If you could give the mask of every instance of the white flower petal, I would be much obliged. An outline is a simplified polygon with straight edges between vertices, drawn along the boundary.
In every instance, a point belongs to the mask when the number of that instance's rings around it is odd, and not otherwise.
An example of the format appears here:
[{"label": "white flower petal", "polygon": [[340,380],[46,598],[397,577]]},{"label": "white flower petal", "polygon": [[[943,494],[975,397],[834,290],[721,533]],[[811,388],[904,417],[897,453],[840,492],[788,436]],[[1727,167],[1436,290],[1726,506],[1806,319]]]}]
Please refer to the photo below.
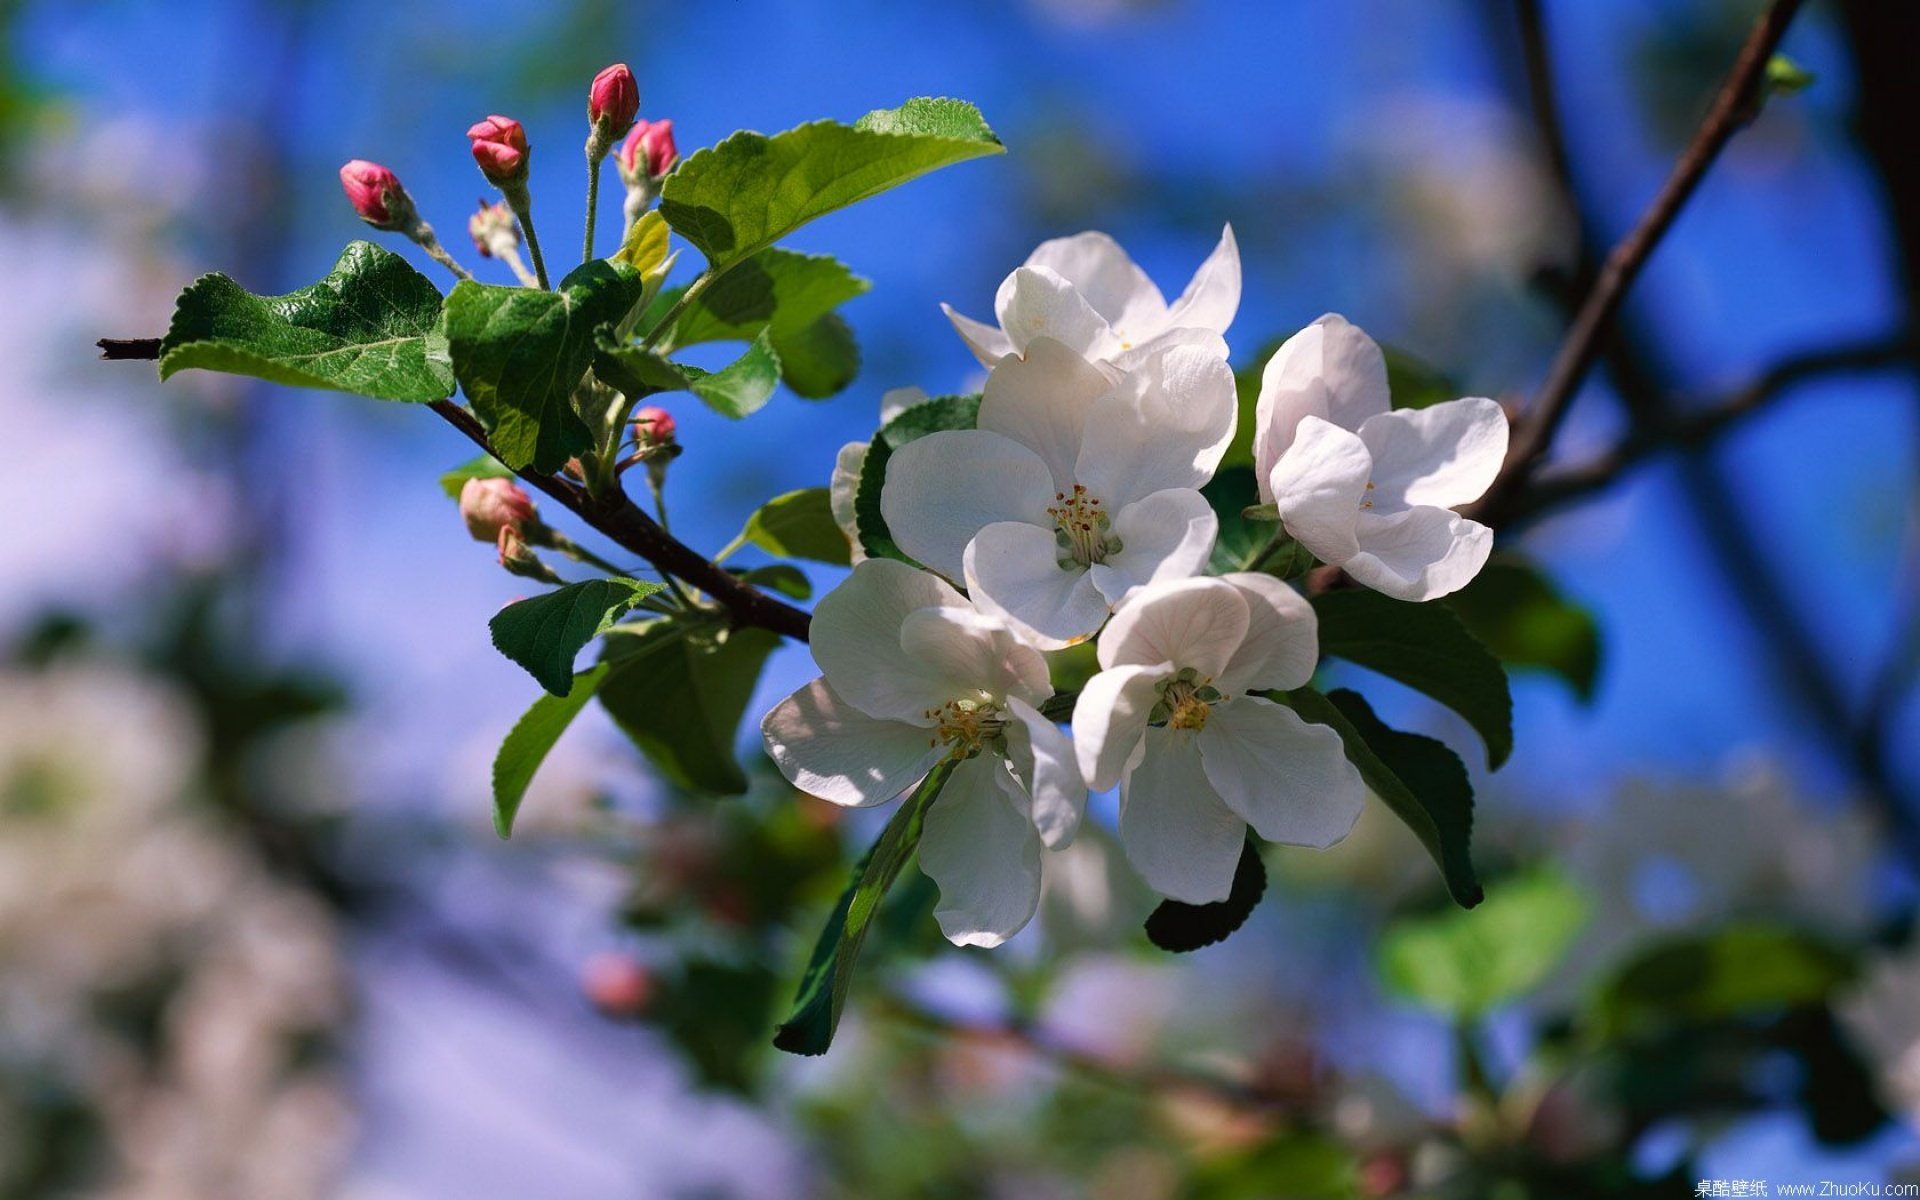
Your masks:
[{"label": "white flower petal", "polygon": [[852,561],[856,565],[866,557],[859,535],[855,510],[855,501],[861,472],[869,446],[865,441],[845,444],[839,451],[830,477],[829,494],[830,510],[836,524],[848,539]]},{"label": "white flower petal", "polygon": [[1428,505],[1445,508],[1472,502],[1484,494],[1501,468],[1507,451],[1509,425],[1499,404],[1487,398],[1465,398],[1420,409],[1398,410],[1370,417],[1357,431],[1372,456],[1375,508]]},{"label": "white flower petal", "polygon": [[1168,311],[1167,324],[1174,327],[1195,326],[1224,333],[1235,317],[1241,296],[1242,274],[1237,242],[1230,224],[1225,226],[1218,245],[1195,273],[1184,292]]},{"label": "white flower petal", "polygon": [[896,721],[874,719],[836,695],[823,679],[815,679],[772,708],[762,720],[762,733],[769,754],[785,776],[801,790],[842,806],[864,806],[884,803],[918,781],[945,752],[945,748],[931,745],[928,730]]},{"label": "white flower petal", "polygon": [[995,697],[1018,696],[1043,700],[1052,693],[1046,662],[1040,652],[1022,642],[1002,621],[967,608],[942,607],[921,609],[907,615],[898,634],[902,652],[919,666],[922,675],[938,680],[950,699],[982,690]]},{"label": "white flower petal", "polygon": [[1137,593],[1117,611],[1099,641],[1097,659],[1104,670],[1127,665],[1170,663],[1177,669],[1191,667],[1203,677],[1219,677],[1250,630],[1249,602],[1235,586],[1212,578],[1187,578],[1156,584]]},{"label": "white flower petal", "polygon": [[1056,339],[1071,349],[1089,357],[1103,357],[1119,348],[1106,322],[1069,281],[1047,267],[1021,267],[1004,282],[996,298],[996,313],[1014,352],[1024,354],[1033,340],[1043,337]]},{"label": "white flower petal", "polygon": [[1079,768],[1071,741],[1055,722],[1041,714],[1034,706],[1016,697],[1008,698],[1008,711],[1017,719],[1008,729],[1009,747],[1017,772],[1029,782],[1032,820],[1046,848],[1057,850],[1071,844],[1083,818],[1087,799],[1087,788]]},{"label": "white flower petal", "polygon": [[1069,283],[1124,341],[1129,333],[1137,339],[1157,331],[1167,323],[1168,308],[1160,290],[1109,235],[1097,230],[1043,242],[1028,258],[1026,267],[1048,268]]},{"label": "white flower petal", "polygon": [[963,575],[976,606],[983,612],[1005,620],[1040,649],[1057,649],[1096,632],[1107,617],[1108,603],[1086,571],[1062,569],[1058,562],[1059,550],[1053,529],[1011,521],[986,526],[966,548]]},{"label": "white flower petal", "polygon": [[1357,430],[1366,419],[1389,410],[1390,398],[1384,355],[1371,338],[1337,314],[1326,314],[1286,341],[1265,366],[1256,410],[1255,465],[1263,502],[1272,500],[1269,481],[1272,469],[1294,441],[1302,419],[1313,415],[1348,430]]},{"label": "white flower petal", "polygon": [[920,714],[951,697],[937,674],[929,672],[918,658],[901,647],[902,628],[909,615],[923,608],[942,608],[969,611],[968,601],[938,577],[891,559],[868,559],[818,602],[810,628],[810,650],[837,694],[873,717],[929,724]]},{"label": "white flower petal", "polygon": [[932,432],[896,450],[888,461],[880,508],[893,538],[905,553],[951,579],[961,579],[966,546],[983,527],[1001,521],[1045,521],[1055,490],[1045,463],[1028,448],[997,434],[976,430]]},{"label": "white flower petal", "polygon": [[1121,783],[1120,837],[1129,860],[1149,885],[1164,895],[1193,905],[1224,901],[1230,893],[1245,837],[1246,822],[1231,810],[1210,784],[1193,731],[1154,728],[1146,731],[1142,760]]},{"label": "white flower petal", "polygon": [[1005,333],[998,328],[965,316],[948,304],[943,303],[941,307],[956,331],[982,364],[990,369],[1007,355],[1013,353],[1013,347]]},{"label": "white flower petal", "polygon": [[1170,488],[1198,488],[1211,478],[1235,431],[1238,408],[1232,372],[1224,359],[1196,346],[1174,346],[1146,361],[1124,376],[1118,385],[1092,405],[1073,477],[1115,508],[1147,494]]},{"label": "white flower petal", "polygon": [[[1034,451],[1050,469],[1054,492],[1067,492],[1075,481],[1074,472],[1089,418],[1097,400],[1114,388],[1113,376],[1052,337],[1035,338],[1020,356],[1004,359],[989,375],[984,386],[977,424],[978,429],[1004,436]],[[982,480],[983,486],[992,486],[992,480]]]},{"label": "white flower petal", "polygon": [[1206,776],[1225,803],[1268,841],[1324,848],[1342,840],[1351,830],[1365,804],[1366,789],[1358,773],[1346,757],[1340,735],[1330,727],[1307,722],[1290,709],[1261,697],[1241,696],[1214,706],[1197,740]]},{"label": "white flower petal", "polygon": [[939,887],[940,899],[935,915],[944,935],[956,945],[997,946],[1025,926],[1037,908],[1041,878],[1041,843],[1023,807],[1024,801],[1002,758],[984,753],[960,763],[926,814],[918,852],[922,870]]},{"label": "white flower petal", "polygon": [[1117,784],[1148,727],[1148,717],[1157,700],[1156,686],[1175,672],[1172,663],[1120,666],[1098,672],[1085,684],[1075,706],[1072,722],[1073,744],[1079,769],[1089,789],[1106,792]]},{"label": "white flower petal", "polygon": [[1109,602],[1116,604],[1135,588],[1159,581],[1185,578],[1199,573],[1210,557],[1218,530],[1218,518],[1201,494],[1189,489],[1168,489],[1147,496],[1120,509],[1114,516],[1112,533],[1121,540],[1122,549],[1090,569],[1092,580]]},{"label": "white flower petal", "polygon": [[1362,515],[1357,527],[1359,552],[1341,564],[1352,578],[1370,588],[1405,601],[1427,601],[1453,593],[1472,581],[1489,559],[1493,541],[1492,529],[1443,508],[1420,506],[1386,516]]},{"label": "white flower petal", "polygon": [[1313,415],[1302,419],[1295,438],[1269,474],[1267,493],[1277,507],[1287,531],[1325,563],[1343,563],[1359,550],[1355,532],[1373,463],[1358,435]]},{"label": "white flower petal", "polygon": [[1302,686],[1310,680],[1318,662],[1317,616],[1310,603],[1289,585],[1267,574],[1235,573],[1219,577],[1240,590],[1249,607],[1249,631],[1215,685],[1222,692],[1231,695],[1250,690],[1289,689]]}]

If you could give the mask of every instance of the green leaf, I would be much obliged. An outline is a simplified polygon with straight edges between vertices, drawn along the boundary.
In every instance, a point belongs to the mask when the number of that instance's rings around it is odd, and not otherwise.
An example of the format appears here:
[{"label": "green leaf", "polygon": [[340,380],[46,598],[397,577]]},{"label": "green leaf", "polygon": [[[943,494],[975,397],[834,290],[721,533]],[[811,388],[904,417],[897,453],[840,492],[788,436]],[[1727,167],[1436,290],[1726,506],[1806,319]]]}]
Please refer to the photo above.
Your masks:
[{"label": "green leaf", "polygon": [[1268,695],[1292,708],[1304,718],[1330,727],[1340,734],[1346,755],[1368,786],[1418,837],[1442,872],[1449,894],[1462,907],[1473,908],[1484,896],[1471,857],[1473,790],[1463,764],[1451,750],[1435,739],[1395,730],[1380,722],[1360,695],[1342,689],[1325,696],[1309,687]]},{"label": "green leaf", "polygon": [[800,330],[784,334],[775,332],[772,345],[779,355],[783,379],[795,394],[807,399],[823,399],[837,394],[848,386],[857,375],[861,364],[860,351],[851,327],[839,314],[828,314]]},{"label": "green leaf", "polygon": [[1564,958],[1591,915],[1591,904],[1584,893],[1557,872],[1541,869],[1507,880],[1489,893],[1485,903],[1472,913],[1452,912],[1401,920],[1388,929],[1380,942],[1378,966],[1388,988],[1458,1020],[1474,1020],[1536,988]]},{"label": "green leaf", "polygon": [[463,281],[450,294],[446,307],[446,329],[455,372],[503,463],[517,470],[530,466],[545,473],[559,469],[569,458],[593,448],[593,431],[574,409],[574,394],[592,364],[600,332],[617,326],[644,297],[647,281],[638,271],[605,259],[584,264],[563,279],[557,292]]},{"label": "green leaf", "polygon": [[950,759],[936,765],[910,797],[896,811],[874,845],[861,860],[816,943],[797,992],[791,1016],[777,1029],[773,1044],[780,1050],[802,1055],[821,1055],[829,1048],[843,1010],[860,950],[884,897],[919,843],[925,813],[943,788],[956,763]]},{"label": "green leaf", "polygon": [[564,696],[542,694],[512,728],[498,750],[493,764],[492,777],[495,831],[500,838],[509,839],[518,809],[540,765],[570,724],[596,692],[608,669],[603,664],[573,677],[571,688]]},{"label": "green leaf", "polygon": [[440,475],[440,485],[448,498],[457,501],[466,482],[471,479],[502,478],[515,478],[515,473],[490,455],[482,454],[468,462]]},{"label": "green leaf", "polygon": [[1263,896],[1267,886],[1267,873],[1253,837],[1249,833],[1238,863],[1229,896],[1222,901],[1199,905],[1173,900],[1164,900],[1147,919],[1145,929],[1150,941],[1159,948],[1172,952],[1189,952],[1222,941],[1243,925]]},{"label": "green leaf", "polygon": [[691,791],[724,795],[744,794],[749,784],[735,753],[739,726],[767,657],[779,645],[780,637],[762,629],[727,629],[724,623],[705,617],[675,617],[617,626],[609,634],[601,657],[612,669],[597,695],[602,705],[652,764],[674,785]]},{"label": "green leaf", "polygon": [[1274,532],[1275,526],[1250,521],[1243,515],[1246,508],[1258,502],[1257,483],[1254,470],[1249,466],[1230,466],[1221,468],[1201,490],[1219,520],[1219,531],[1210,565],[1214,574],[1242,571],[1268,542]]},{"label": "green leaf", "polygon": [[934,397],[902,411],[875,434],[864,460],[855,497],[855,523],[864,549],[870,556],[894,558],[906,562],[914,561],[893,542],[881,511],[880,500],[891,453],[919,437],[938,431],[976,428],[980,398],[977,394]]},{"label": "green leaf", "polygon": [[184,369],[196,368],[254,377],[281,384],[341,391],[387,400],[422,403],[448,398],[455,388],[446,341],[438,331],[443,301],[438,290],[403,258],[365,241],[348,245],[329,274],[318,283],[283,296],[265,297],[250,294],[227,276],[213,273],[197,280],[180,295],[169,330],[162,343],[158,370],[163,380]]},{"label": "green leaf", "polygon": [[810,559],[832,565],[847,566],[851,564],[850,548],[846,536],[834,519],[831,509],[829,489],[816,487],[784,494],[767,502],[752,514],[734,545],[752,544],[778,557]]},{"label": "green leaf", "polygon": [[661,584],[617,577],[570,584],[548,593],[508,605],[489,622],[494,645],[508,658],[525,668],[541,685],[556,696],[567,696],[573,684],[573,659],[586,644],[602,634],[643,599],[663,589]]},{"label": "green leaf", "polygon": [[611,258],[615,263],[631,269],[644,277],[664,277],[665,271],[670,264],[670,230],[663,217],[655,210],[648,210],[627,230],[622,246]]},{"label": "green leaf", "polygon": [[1537,566],[1516,556],[1498,554],[1467,587],[1442,601],[1457,612],[1469,630],[1508,666],[1546,670],[1567,682],[1583,702],[1592,701],[1601,656],[1598,626],[1591,613],[1567,600]]},{"label": "green leaf", "polygon": [[720,414],[738,420],[763,407],[776,388],[780,375],[780,360],[771,343],[770,335],[763,329],[742,356],[716,373],[668,360],[657,352],[639,346],[618,344],[604,337],[599,343],[595,366],[602,380],[634,399],[666,391],[690,391]]},{"label": "green leaf", "polygon": [[1456,612],[1441,604],[1404,602],[1358,588],[1324,593],[1312,601],[1319,618],[1321,656],[1338,657],[1383,674],[1433,698],[1465,718],[1485,742],[1490,768],[1498,769],[1512,751],[1512,703],[1507,676],[1498,659],[1469,631]]},{"label": "green leaf", "polygon": [[1396,409],[1420,409],[1459,398],[1465,394],[1458,384],[1445,373],[1418,356],[1393,345],[1381,345],[1385,360],[1392,407]]},{"label": "green leaf", "polygon": [[[847,301],[866,292],[872,285],[835,258],[770,247],[740,263],[709,285],[668,325],[651,334],[653,346],[666,352],[694,344],[719,341],[750,341],[767,328],[777,336],[802,331]],[[665,290],[655,301],[644,324],[653,324],[685,295],[686,287]]]},{"label": "green leaf", "polygon": [[916,99],[898,109],[872,112],[852,126],[824,120],[771,136],[742,131],[685,159],[664,183],[659,209],[672,227],[707,256],[711,269],[722,270],[755,254],[811,220],[870,197],[940,167],[1005,150],[973,105],[951,99]]},{"label": "green leaf", "polygon": [[1354,1200],[1359,1194],[1359,1171],[1354,1152],[1327,1134],[1293,1129],[1254,1139],[1249,1147],[1210,1154],[1195,1165],[1179,1194],[1185,1200]]},{"label": "green leaf", "polygon": [[1769,58],[1765,70],[1765,84],[1772,93],[1779,95],[1791,95],[1811,87],[1817,80],[1818,76],[1785,54],[1776,53]]},{"label": "green leaf", "polygon": [[1675,935],[1647,947],[1626,963],[1595,997],[1595,1015],[1604,1034],[1616,1037],[1663,1029],[1675,1025],[1700,1024],[1821,1003],[1856,976],[1857,965],[1841,947],[1799,929],[1744,921],[1707,933]]},{"label": "green leaf", "polygon": [[812,585],[804,573],[790,564],[780,563],[753,568],[739,573],[741,580],[746,583],[779,593],[793,599],[804,601],[811,598],[813,591]]}]

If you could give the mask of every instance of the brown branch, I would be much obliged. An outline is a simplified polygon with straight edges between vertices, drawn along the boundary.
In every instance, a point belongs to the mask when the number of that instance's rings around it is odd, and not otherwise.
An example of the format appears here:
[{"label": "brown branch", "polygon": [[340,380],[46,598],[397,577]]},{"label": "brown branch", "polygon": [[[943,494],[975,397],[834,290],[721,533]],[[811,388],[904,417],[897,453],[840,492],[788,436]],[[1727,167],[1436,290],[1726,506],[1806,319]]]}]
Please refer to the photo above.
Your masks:
[{"label": "brown branch", "polygon": [[1755,25],[1698,131],[1638,223],[1608,254],[1529,410],[1516,422],[1503,473],[1476,509],[1496,512],[1548,448],[1577,390],[1601,355],[1605,337],[1629,289],[1709,169],[1736,132],[1756,115],[1756,99],[1766,65],[1803,0],[1774,0]]},{"label": "brown branch", "polygon": [[[725,608],[736,625],[764,628],[803,642],[807,640],[811,615],[747,584],[675,538],[619,491],[598,497],[560,477],[522,469],[518,477],[575,514],[588,525],[666,574],[704,591]],[[471,413],[449,400],[440,400],[428,406],[487,453],[495,454],[488,435]],[[101,339],[98,344],[105,358],[119,360],[153,360],[159,357],[160,339]]]},{"label": "brown branch", "polygon": [[1904,335],[1856,342],[1790,356],[1713,405],[1675,413],[1664,408],[1640,423],[1616,446],[1588,463],[1529,480],[1497,515],[1503,527],[1518,524],[1607,488],[1626,472],[1665,450],[1703,450],[1743,421],[1805,382],[1831,375],[1873,371],[1911,365],[1920,355],[1920,347],[1910,335]]}]

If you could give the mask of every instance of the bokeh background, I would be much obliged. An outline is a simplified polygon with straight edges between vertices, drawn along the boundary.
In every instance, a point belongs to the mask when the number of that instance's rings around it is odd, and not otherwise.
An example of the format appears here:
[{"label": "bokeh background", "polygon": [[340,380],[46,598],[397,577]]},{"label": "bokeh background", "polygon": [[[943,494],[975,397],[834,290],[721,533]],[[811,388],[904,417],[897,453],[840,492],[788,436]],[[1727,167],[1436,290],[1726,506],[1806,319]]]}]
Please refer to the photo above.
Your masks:
[{"label": "bokeh background", "polygon": [[[212,268],[270,294],[316,280],[360,227],[334,180],[349,157],[390,164],[459,255],[479,179],[462,131],[491,111],[527,124],[543,239],[559,255],[578,239],[585,81],[611,60],[634,66],[647,118],[672,117],[682,149],[935,94],[974,100],[1009,147],[805,228],[791,244],[840,257],[875,285],[845,309],[865,352],[862,378],[831,402],[780,397],[740,426],[684,401],[670,489],[677,534],[711,552],[771,495],[824,483],[839,445],[871,435],[885,389],[967,390],[980,374],[937,306],[987,315],[995,285],[1040,239],[1095,227],[1114,233],[1172,294],[1231,221],[1246,259],[1235,365],[1330,309],[1481,394],[1523,399],[1558,344],[1566,292],[1659,186],[1758,9],[1749,0],[1544,0],[1578,217],[1531,116],[1518,5],[1487,0],[994,0],[976,4],[216,0],[163,4],[14,0],[0,5],[0,404],[11,452],[1,477],[0,668],[0,1196],[309,1197],[1692,1195],[1699,1180],[1887,1182],[1920,1163],[1920,971],[1907,944],[1920,844],[1915,378],[1909,330],[1920,254],[1909,5],[1819,0],[1784,43],[1815,84],[1776,100],[1723,157],[1633,293],[1619,347],[1577,403],[1557,456],[1577,465],[1808,352],[1866,347],[1865,364],[1812,373],[1710,443],[1649,453],[1613,485],[1542,517],[1512,539],[1596,625],[1599,667],[1590,696],[1549,673],[1515,676],[1517,754],[1479,787],[1480,851],[1514,899],[1485,945],[1442,916],[1424,857],[1381,809],[1331,853],[1272,852],[1273,893],[1226,945],[1173,959],[1138,935],[1146,900],[1096,830],[1052,879],[1041,921],[998,953],[946,949],[910,894],[869,955],[838,1045],[819,1061],[778,1057],[765,1042],[821,917],[873,827],[791,793],[761,765],[752,795],[719,803],[670,794],[604,720],[582,719],[547,763],[510,844],[489,830],[489,760],[536,687],[488,646],[487,617],[526,589],[465,536],[435,477],[469,456],[453,430],[408,407],[96,361],[93,339],[160,333],[178,289]],[[1387,949],[1521,976],[1464,1007],[1383,968]],[[1384,681],[1355,677],[1394,723],[1444,738],[1484,768],[1466,727]],[[814,674],[802,649],[777,654],[752,713]]]}]

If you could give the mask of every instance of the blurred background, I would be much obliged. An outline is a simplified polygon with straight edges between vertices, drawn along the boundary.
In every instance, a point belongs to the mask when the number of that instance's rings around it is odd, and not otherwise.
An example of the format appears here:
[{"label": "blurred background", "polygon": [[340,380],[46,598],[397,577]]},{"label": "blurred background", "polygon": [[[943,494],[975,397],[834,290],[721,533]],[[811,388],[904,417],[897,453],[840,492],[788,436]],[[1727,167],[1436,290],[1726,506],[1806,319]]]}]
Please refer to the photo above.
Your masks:
[{"label": "blurred background", "polygon": [[[0,1],[0,408],[14,453],[0,479],[10,536],[0,594],[0,1197],[238,1198],[1683,1196],[1712,1181],[1890,1181],[1920,1164],[1920,954],[1909,944],[1920,848],[1915,365],[1910,330],[1920,259],[1916,9],[1876,0],[1810,3],[1784,44],[1813,86],[1775,99],[1726,153],[1651,264],[1555,455],[1574,472],[1625,447],[1626,470],[1515,528],[1512,577],[1551,580],[1513,646],[1517,746],[1511,765],[1481,780],[1476,832],[1491,899],[1472,916],[1449,915],[1419,847],[1377,806],[1333,852],[1271,851],[1269,898],[1228,944],[1174,958],[1138,932],[1150,902],[1097,827],[1060,860],[1038,921],[1000,952],[954,951],[932,929],[923,882],[903,888],[868,951],[839,1043],[823,1060],[778,1056],[767,1042],[821,919],[875,826],[790,792],[747,737],[748,796],[698,801],[659,784],[604,717],[582,718],[547,763],[507,844],[490,832],[490,756],[537,687],[488,645],[487,617],[526,589],[469,539],[435,479],[471,449],[422,410],[190,372],[162,388],[147,365],[97,362],[93,339],[161,333],[178,289],[216,268],[263,294],[309,284],[363,231],[334,178],[349,157],[386,162],[470,266],[464,219],[484,190],[462,132],[491,111],[524,121],[545,244],[578,238],[586,81],[612,60],[634,66],[647,118],[672,117],[683,154],[724,136],[949,94],[975,101],[1009,147],[803,229],[791,244],[840,257],[875,285],[845,309],[865,352],[862,378],[828,403],[782,395],[740,427],[684,401],[670,491],[677,534],[711,553],[769,496],[825,483],[839,445],[871,435],[885,389],[968,390],[980,373],[937,307],[990,316],[994,286],[1044,237],[1107,229],[1174,295],[1230,221],[1246,258],[1234,363],[1257,368],[1275,340],[1334,309],[1472,393],[1522,399],[1541,378],[1584,274],[1652,197],[1760,8],[1749,0],[1354,0],[998,0],[976,4],[217,0],[168,4]],[[1355,676],[1387,718],[1483,758],[1465,725],[1382,680]],[[1525,48],[1537,33],[1555,69],[1565,154],[1536,122]],[[815,674],[793,647],[775,656],[750,715]],[[1685,418],[1746,395],[1766,403],[1704,432]]]}]

